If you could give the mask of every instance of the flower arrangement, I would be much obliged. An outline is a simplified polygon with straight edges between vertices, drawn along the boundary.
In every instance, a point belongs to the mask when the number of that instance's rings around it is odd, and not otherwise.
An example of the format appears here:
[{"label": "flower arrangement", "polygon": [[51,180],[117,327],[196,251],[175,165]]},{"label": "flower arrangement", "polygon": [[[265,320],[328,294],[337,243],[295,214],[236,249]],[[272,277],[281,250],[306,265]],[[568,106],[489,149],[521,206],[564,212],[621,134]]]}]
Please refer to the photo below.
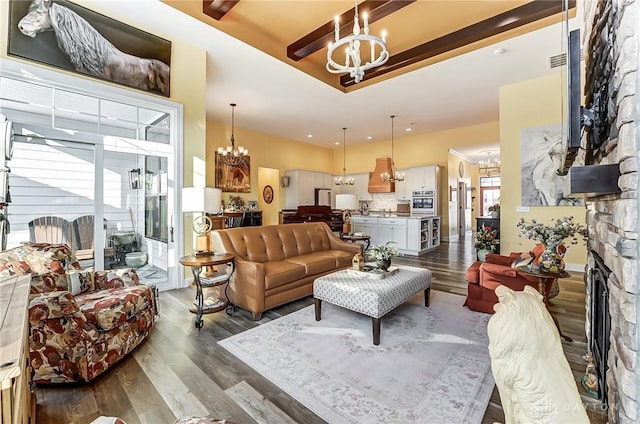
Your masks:
[{"label": "flower arrangement", "polygon": [[547,250],[556,251],[559,246],[563,244],[565,240],[571,237],[571,244],[577,244],[578,240],[577,235],[581,236],[584,241],[587,237],[587,231],[584,225],[574,222],[572,216],[566,216],[561,219],[557,219],[553,221],[553,225],[546,225],[535,220],[527,223],[522,217],[516,225],[520,231],[519,236],[541,242],[545,245]]},{"label": "flower arrangement", "polygon": [[244,199],[240,196],[232,195],[229,196],[229,200],[227,203],[228,208],[231,210],[243,210],[245,207],[245,203]]},{"label": "flower arrangement", "polygon": [[500,212],[500,205],[501,204],[497,203],[496,204],[489,206],[488,211],[491,212]]},{"label": "flower arrangement", "polygon": [[394,245],[393,247],[393,242],[388,242],[384,245],[375,245],[370,249],[367,252],[368,255],[377,261],[390,260],[394,257],[399,255],[398,251]]},{"label": "flower arrangement", "polygon": [[495,237],[496,237],[497,231],[487,226],[481,231],[476,234],[474,246],[477,250],[487,250],[491,252],[495,251],[497,244]]}]

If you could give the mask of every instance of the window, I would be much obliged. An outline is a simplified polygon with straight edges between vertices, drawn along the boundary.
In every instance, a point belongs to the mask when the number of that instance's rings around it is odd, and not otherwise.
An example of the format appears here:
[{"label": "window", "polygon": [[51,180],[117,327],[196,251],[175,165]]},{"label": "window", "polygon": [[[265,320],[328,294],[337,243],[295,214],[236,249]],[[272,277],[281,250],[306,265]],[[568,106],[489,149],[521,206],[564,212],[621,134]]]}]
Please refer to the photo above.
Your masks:
[{"label": "window", "polygon": [[168,185],[168,159],[165,157],[149,156],[145,156],[145,237],[164,242],[168,242],[168,233],[167,235],[168,223],[167,191]]},{"label": "window", "polygon": [[481,216],[489,216],[489,212],[488,208],[493,205],[500,202],[500,190],[501,180],[499,176],[492,177],[484,177],[480,178],[480,209],[482,213]]}]

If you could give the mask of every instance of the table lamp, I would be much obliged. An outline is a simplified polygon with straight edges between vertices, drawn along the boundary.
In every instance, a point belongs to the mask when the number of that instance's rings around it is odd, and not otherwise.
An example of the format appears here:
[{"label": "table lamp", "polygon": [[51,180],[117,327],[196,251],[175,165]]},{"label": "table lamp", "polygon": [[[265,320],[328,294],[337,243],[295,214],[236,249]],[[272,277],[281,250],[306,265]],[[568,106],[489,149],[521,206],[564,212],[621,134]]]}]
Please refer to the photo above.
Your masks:
[{"label": "table lamp", "polygon": [[196,234],[195,255],[200,256],[211,254],[210,247],[210,232],[213,226],[211,219],[205,214],[210,213],[218,213],[221,207],[222,189],[207,187],[184,187],[182,190],[182,211],[185,213],[194,213],[193,224],[193,229]]},{"label": "table lamp", "polygon": [[351,234],[351,211],[357,209],[358,205],[357,196],[354,194],[336,194],[336,209],[342,210],[344,223],[343,224],[343,233]]}]

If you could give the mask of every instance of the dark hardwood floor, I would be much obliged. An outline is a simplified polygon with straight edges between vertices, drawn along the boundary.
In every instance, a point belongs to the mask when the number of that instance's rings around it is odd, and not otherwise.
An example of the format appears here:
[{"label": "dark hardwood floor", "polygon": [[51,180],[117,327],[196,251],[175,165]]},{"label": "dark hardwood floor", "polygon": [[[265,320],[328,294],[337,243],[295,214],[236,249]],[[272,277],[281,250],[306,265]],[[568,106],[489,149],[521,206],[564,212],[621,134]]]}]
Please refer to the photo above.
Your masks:
[{"label": "dark hardwood floor", "polygon": [[[160,317],[152,334],[134,352],[92,383],[62,386],[37,386],[37,420],[38,424],[88,423],[100,415],[118,416],[130,424],[145,423],[156,424],[173,423],[177,417],[206,416],[230,420],[238,423],[307,424],[324,423],[322,419],[218,345],[218,341],[256,326],[248,312],[240,310],[231,316],[221,313],[206,315],[204,327],[199,333],[193,323],[194,316],[186,310],[195,295],[193,289],[186,288],[160,293]],[[581,273],[573,272],[571,278],[561,280],[561,293],[551,301],[550,307],[564,332],[574,338],[574,343],[562,343],[577,382],[582,378],[585,368],[586,338],[584,334],[584,285]],[[429,268],[433,273],[432,289],[466,295],[465,271],[475,259],[471,236],[459,241],[444,243],[436,250],[420,257],[399,257],[396,262]],[[482,423],[505,422],[498,392],[495,388]],[[592,423],[606,423],[606,416],[598,402],[588,397],[577,383]],[[263,320],[271,320],[312,304],[312,298],[306,298],[265,313]]]}]

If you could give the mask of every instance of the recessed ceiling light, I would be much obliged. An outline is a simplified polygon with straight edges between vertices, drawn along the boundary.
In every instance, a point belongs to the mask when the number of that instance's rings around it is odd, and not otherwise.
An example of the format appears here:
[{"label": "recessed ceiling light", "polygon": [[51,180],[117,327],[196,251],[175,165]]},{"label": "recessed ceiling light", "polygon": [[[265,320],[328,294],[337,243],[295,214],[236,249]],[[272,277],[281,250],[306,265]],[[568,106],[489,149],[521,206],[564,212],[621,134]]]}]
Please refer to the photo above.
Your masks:
[{"label": "recessed ceiling light", "polygon": [[505,53],[506,53],[506,49],[502,48],[498,48],[493,51],[494,55],[499,56],[500,56]]},{"label": "recessed ceiling light", "polygon": [[366,139],[368,140],[370,140],[374,137],[370,136],[367,136]]},{"label": "recessed ceiling light", "polygon": [[337,141],[333,144],[337,145],[340,145],[340,142]]},{"label": "recessed ceiling light", "polygon": [[404,130],[408,132],[412,131],[412,128],[411,127],[408,127]]}]

